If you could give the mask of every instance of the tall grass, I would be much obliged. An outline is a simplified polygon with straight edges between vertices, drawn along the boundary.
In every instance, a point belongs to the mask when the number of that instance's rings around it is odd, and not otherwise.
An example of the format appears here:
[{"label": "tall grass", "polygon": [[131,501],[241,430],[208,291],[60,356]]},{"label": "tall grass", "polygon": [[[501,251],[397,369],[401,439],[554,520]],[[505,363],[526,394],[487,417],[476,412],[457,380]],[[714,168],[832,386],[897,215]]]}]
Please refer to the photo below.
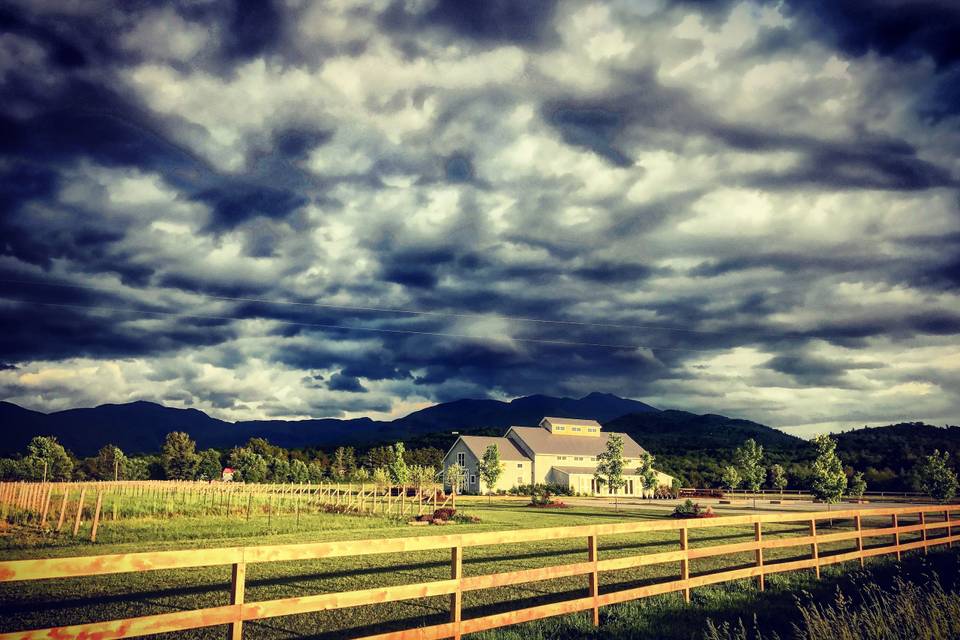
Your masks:
[{"label": "tall grass", "polygon": [[[790,637],[796,640],[940,640],[960,637],[960,594],[944,589],[937,575],[933,573],[926,575],[926,582],[916,582],[896,576],[889,591],[876,584],[863,584],[858,593],[851,595],[838,588],[831,603],[819,603],[809,598],[807,602],[796,600],[800,621],[794,624]],[[763,634],[755,618],[749,627],[742,619],[733,624],[727,622],[717,625],[708,619],[704,640],[780,640],[781,636],[775,632]]]}]

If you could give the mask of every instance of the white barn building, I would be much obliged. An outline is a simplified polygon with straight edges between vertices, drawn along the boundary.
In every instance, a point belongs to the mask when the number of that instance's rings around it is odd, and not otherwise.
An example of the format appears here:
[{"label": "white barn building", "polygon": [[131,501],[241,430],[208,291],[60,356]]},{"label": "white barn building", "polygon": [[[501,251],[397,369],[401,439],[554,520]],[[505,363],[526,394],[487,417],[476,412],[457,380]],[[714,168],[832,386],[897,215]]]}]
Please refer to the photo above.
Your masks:
[{"label": "white barn building", "polygon": [[[567,486],[574,492],[595,495],[610,495],[607,487],[597,487],[594,477],[598,455],[605,451],[610,432],[604,432],[598,421],[545,416],[537,427],[512,426],[503,437],[471,436],[460,436],[444,457],[443,464],[444,478],[448,467],[458,463],[467,470],[462,492],[479,493],[492,489],[483,485],[479,472],[479,464],[487,447],[491,444],[497,445],[503,470],[494,491],[538,483],[549,483]],[[623,440],[624,474],[626,485],[619,491],[620,495],[640,496],[644,494],[637,472],[641,457],[646,452],[628,434],[619,433]],[[670,486],[674,477],[657,471],[658,484]]]}]

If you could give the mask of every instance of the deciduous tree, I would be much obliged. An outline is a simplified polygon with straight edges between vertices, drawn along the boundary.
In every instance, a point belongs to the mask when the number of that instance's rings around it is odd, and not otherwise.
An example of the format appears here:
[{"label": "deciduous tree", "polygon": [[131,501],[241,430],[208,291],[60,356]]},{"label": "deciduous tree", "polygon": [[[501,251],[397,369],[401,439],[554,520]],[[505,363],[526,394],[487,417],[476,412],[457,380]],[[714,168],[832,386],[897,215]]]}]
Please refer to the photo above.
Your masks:
[{"label": "deciduous tree", "polygon": [[183,432],[172,432],[167,435],[162,451],[162,463],[167,478],[174,480],[190,480],[194,479],[199,458],[196,452],[196,445],[189,435]]},{"label": "deciduous tree", "polygon": [[615,509],[618,510],[618,493],[625,483],[623,475],[625,464],[623,456],[623,438],[618,434],[612,434],[607,438],[606,449],[597,456],[597,465],[594,476],[598,486],[606,485],[615,498]]},{"label": "deciduous tree", "polygon": [[842,463],[836,453],[836,441],[826,434],[821,434],[813,439],[817,452],[817,456],[811,468],[812,472],[811,490],[815,498],[829,504],[837,503],[842,496],[847,486],[847,477],[844,472]]},{"label": "deciduous tree", "polygon": [[479,472],[481,477],[487,488],[489,494],[492,494],[497,483],[503,472],[503,467],[500,459],[499,450],[496,444],[489,444],[485,450],[482,458],[479,464]]},{"label": "deciduous tree", "polygon": [[925,457],[918,465],[917,472],[922,490],[937,501],[942,502],[950,500],[957,494],[958,482],[957,474],[949,467],[949,453],[945,451],[934,450],[933,454]]}]

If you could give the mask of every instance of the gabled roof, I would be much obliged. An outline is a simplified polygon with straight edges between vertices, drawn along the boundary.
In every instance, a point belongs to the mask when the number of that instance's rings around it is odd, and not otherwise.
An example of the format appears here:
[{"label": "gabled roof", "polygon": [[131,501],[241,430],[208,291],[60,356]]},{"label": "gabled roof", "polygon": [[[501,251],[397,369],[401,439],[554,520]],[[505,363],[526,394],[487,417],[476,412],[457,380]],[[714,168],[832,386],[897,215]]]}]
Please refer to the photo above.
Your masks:
[{"label": "gabled roof", "polygon": [[557,417],[551,417],[547,416],[542,419],[541,422],[548,421],[552,424],[583,426],[587,426],[601,428],[600,423],[595,420],[589,419],[580,419]]},{"label": "gabled roof", "polygon": [[[534,454],[584,455],[595,456],[606,450],[606,443],[612,433],[602,432],[597,436],[556,435],[551,433],[542,427],[531,427],[513,426],[508,431],[508,436],[512,431]],[[623,440],[623,457],[628,458],[638,458],[646,451],[627,434],[619,433]]]},{"label": "gabled roof", "polygon": [[499,451],[500,459],[510,461],[529,461],[529,457],[524,454],[513,442],[504,437],[472,436],[467,435],[459,437],[471,452],[475,455],[478,460],[482,460],[485,451],[489,445],[493,444],[497,445]]}]

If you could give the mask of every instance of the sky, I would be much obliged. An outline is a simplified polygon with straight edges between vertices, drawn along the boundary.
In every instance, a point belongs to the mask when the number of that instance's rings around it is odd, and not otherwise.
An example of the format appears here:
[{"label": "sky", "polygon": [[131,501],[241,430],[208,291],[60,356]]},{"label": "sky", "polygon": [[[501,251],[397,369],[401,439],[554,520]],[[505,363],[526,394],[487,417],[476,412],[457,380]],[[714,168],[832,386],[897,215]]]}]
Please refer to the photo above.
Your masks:
[{"label": "sky", "polygon": [[197,408],[222,419],[391,416],[452,399],[613,393],[659,406],[748,418],[802,435],[907,420],[957,424],[960,409],[960,4],[948,1],[603,2],[403,0],[239,3],[198,0],[165,3],[13,0],[0,11],[0,398],[40,411],[139,400]]}]

